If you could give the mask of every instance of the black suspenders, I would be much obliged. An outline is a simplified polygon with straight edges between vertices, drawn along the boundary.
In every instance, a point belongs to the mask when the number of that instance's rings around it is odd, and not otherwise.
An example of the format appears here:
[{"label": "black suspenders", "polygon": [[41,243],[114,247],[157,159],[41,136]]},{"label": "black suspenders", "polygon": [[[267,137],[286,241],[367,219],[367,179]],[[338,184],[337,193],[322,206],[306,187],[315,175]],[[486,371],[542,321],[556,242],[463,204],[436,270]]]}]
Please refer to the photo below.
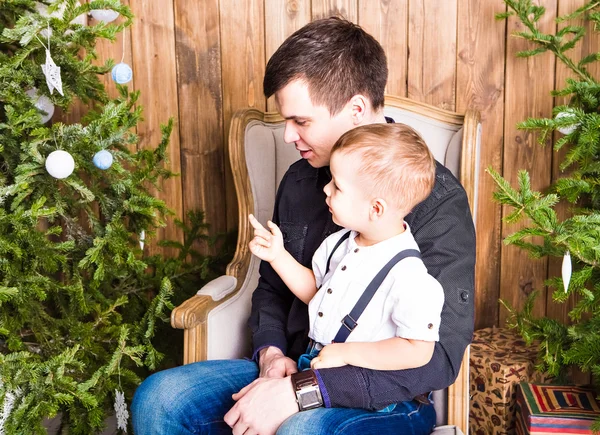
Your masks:
[{"label": "black suspenders", "polygon": [[[332,342],[338,343],[345,342],[348,337],[358,324],[358,320],[377,290],[392,268],[400,261],[408,257],[415,257],[420,258],[420,251],[413,249],[409,249],[401,251],[397,254],[380,270],[369,284],[349,314],[348,314],[341,320],[342,325]],[[351,235],[349,230],[340,239],[334,247],[327,261],[325,275],[328,273],[331,259],[336,249]]]}]

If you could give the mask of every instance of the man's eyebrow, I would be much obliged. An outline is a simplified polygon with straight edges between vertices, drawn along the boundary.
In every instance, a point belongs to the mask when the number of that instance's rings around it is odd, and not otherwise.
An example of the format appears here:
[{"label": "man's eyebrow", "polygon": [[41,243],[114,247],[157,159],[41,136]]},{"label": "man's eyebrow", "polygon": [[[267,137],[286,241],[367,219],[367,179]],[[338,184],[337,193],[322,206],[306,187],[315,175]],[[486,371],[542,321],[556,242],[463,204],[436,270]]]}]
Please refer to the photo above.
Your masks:
[{"label": "man's eyebrow", "polygon": [[298,120],[304,121],[308,121],[312,119],[312,118],[308,116],[304,116],[292,115],[292,116],[285,117],[283,118],[287,120],[291,120],[300,121]]}]

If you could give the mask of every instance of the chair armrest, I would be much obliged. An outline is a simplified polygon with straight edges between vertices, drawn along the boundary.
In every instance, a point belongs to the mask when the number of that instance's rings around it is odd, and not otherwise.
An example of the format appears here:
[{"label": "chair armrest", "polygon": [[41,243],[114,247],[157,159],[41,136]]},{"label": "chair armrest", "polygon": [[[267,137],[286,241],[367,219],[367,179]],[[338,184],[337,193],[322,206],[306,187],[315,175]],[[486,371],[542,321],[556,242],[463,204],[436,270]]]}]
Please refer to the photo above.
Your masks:
[{"label": "chair armrest", "polygon": [[223,275],[211,281],[202,287],[197,293],[197,295],[203,295],[211,297],[213,301],[219,301],[233,292],[236,288],[237,284],[237,280],[235,277],[227,275]]},{"label": "chair armrest", "polygon": [[223,275],[209,282],[200,289],[196,295],[185,301],[179,306],[174,308],[171,314],[171,323],[174,328],[181,329],[191,329],[205,321],[209,311],[217,305],[216,303],[230,294],[236,289],[237,283],[237,279],[231,276]]},{"label": "chair armrest", "polygon": [[195,295],[180,305],[174,308],[171,313],[171,324],[173,328],[186,330],[195,328],[196,326],[205,321],[208,313],[214,306],[214,302],[211,296],[204,295]]}]

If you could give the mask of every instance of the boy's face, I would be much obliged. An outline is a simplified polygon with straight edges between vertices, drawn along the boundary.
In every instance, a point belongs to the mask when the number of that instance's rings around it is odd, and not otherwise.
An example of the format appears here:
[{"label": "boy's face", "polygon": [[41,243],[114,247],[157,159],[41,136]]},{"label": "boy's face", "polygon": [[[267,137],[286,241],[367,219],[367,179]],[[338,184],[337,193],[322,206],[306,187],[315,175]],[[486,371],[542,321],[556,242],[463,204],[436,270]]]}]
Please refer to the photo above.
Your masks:
[{"label": "boy's face", "polygon": [[371,199],[366,192],[363,179],[358,176],[361,165],[361,161],[360,156],[356,153],[349,153],[337,152],[331,157],[330,168],[332,176],[332,180],[324,187],[324,191],[327,197],[326,202],[332,214],[332,219],[337,225],[357,231],[362,232],[365,225],[369,220],[369,213],[371,205]]},{"label": "boy's face", "polygon": [[296,79],[275,93],[275,101],[278,111],[286,121],[284,135],[285,142],[294,143],[302,158],[307,160],[310,165],[317,168],[329,165],[332,147],[342,134],[354,127],[351,116],[349,106],[346,107],[335,116],[331,116],[329,110],[324,106],[316,106],[312,103],[307,85],[302,81]]}]

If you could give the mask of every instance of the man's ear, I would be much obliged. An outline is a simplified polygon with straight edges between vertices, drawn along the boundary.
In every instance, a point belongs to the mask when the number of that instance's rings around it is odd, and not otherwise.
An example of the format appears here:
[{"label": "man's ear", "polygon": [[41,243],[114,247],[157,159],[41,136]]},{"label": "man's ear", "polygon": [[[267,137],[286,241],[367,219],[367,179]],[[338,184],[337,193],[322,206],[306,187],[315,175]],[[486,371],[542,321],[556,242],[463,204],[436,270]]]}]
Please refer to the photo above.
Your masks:
[{"label": "man's ear", "polygon": [[370,106],[367,98],[361,94],[357,94],[351,98],[350,103],[350,108],[351,112],[352,120],[355,125],[359,125],[364,121],[365,117]]},{"label": "man's ear", "polygon": [[376,198],[372,200],[371,205],[370,216],[371,220],[373,220],[380,219],[384,214],[387,210],[388,206],[385,200],[381,198]]}]

